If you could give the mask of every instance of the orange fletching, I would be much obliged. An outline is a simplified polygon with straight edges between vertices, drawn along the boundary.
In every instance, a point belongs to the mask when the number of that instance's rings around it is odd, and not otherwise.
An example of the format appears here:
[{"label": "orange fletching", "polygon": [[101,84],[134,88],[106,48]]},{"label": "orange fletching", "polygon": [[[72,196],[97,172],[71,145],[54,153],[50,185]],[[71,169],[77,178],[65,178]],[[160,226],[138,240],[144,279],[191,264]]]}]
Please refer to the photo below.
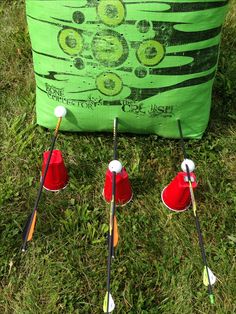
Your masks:
[{"label": "orange fletching", "polygon": [[118,230],[118,226],[116,216],[114,216],[114,220],[113,229],[114,230],[113,233],[113,246],[116,247],[118,243],[119,237]]},{"label": "orange fletching", "polygon": [[28,235],[27,241],[31,241],[33,236],[34,231],[36,222],[36,210],[34,213],[34,217],[33,217],[32,221]]}]

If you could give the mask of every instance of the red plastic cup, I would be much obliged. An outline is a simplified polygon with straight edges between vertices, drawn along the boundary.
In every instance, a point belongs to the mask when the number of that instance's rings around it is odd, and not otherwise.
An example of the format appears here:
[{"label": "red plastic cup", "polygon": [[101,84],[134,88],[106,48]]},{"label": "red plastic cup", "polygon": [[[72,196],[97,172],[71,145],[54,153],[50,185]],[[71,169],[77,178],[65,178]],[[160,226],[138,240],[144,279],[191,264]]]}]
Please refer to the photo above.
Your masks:
[{"label": "red plastic cup", "polygon": [[[55,192],[65,188],[67,186],[69,179],[66,167],[65,167],[61,151],[59,150],[53,150],[46,177],[44,182],[44,186],[43,186],[46,190],[53,191]],[[47,162],[50,151],[46,151],[43,155],[42,177],[43,177]]]},{"label": "red plastic cup", "polygon": [[[128,177],[128,173],[126,172],[125,168],[122,168],[121,172],[117,173],[116,176],[116,193],[115,198],[117,206],[118,205],[124,206],[125,205],[129,202],[131,201],[133,195],[131,185]],[[112,196],[112,173],[113,172],[108,169],[106,173],[105,182],[103,192],[103,196],[106,201],[107,202],[111,202]]]},{"label": "red plastic cup", "polygon": [[[173,211],[180,212],[184,211],[188,209],[191,203],[191,198],[188,180],[186,172],[179,172],[175,178],[171,181],[169,185],[164,188],[161,195],[162,201],[166,207]],[[192,172],[190,175],[192,183],[192,187],[195,188],[197,187],[196,178],[195,174]]]}]

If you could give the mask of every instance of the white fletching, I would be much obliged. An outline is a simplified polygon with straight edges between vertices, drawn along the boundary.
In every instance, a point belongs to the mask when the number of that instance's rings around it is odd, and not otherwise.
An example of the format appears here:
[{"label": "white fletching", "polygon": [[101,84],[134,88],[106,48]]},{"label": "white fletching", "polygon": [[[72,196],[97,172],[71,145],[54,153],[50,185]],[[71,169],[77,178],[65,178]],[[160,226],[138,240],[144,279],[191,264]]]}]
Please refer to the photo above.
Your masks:
[{"label": "white fletching", "polygon": [[110,162],[109,165],[109,170],[112,172],[120,173],[122,170],[122,163],[121,165],[120,161],[116,160],[114,160]]},{"label": "white fletching", "polygon": [[[115,304],[113,299],[110,293],[109,294],[109,302],[108,309],[108,313],[112,313],[110,312],[114,311],[115,307]],[[107,291],[105,297],[104,301],[103,308],[104,313],[107,313],[107,307],[108,297],[108,293]]]},{"label": "white fletching", "polygon": [[61,106],[57,106],[54,111],[55,116],[58,118],[65,117],[67,113],[67,111],[65,107]]},{"label": "white fletching", "polygon": [[[217,278],[213,273],[209,267],[208,268],[209,277],[211,285],[214,285],[216,283],[217,279]],[[205,267],[204,266],[203,277],[203,282],[205,286],[208,286],[209,284],[207,272],[207,268]]]},{"label": "white fletching", "polygon": [[181,167],[182,171],[187,172],[187,168],[186,165],[188,166],[190,173],[194,171],[195,167],[195,165],[193,161],[189,159],[184,159],[184,160],[181,165]]}]

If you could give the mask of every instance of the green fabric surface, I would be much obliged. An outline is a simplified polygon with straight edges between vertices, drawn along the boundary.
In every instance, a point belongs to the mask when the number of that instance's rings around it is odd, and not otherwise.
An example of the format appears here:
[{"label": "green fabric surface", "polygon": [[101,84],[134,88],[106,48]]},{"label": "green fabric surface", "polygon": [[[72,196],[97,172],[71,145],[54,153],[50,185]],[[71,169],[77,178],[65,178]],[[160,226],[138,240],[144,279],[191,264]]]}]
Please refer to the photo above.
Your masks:
[{"label": "green fabric surface", "polygon": [[119,130],[123,132],[141,133],[146,134],[153,133],[164,137],[179,138],[176,120],[181,119],[185,137],[200,138],[207,126],[210,112],[212,87],[217,66],[221,30],[227,10],[227,1],[181,0],[140,1],[128,0],[124,1],[116,0],[26,0],[27,17],[32,45],[36,85],[36,107],[38,124],[50,128],[55,128],[56,118],[53,113],[55,106],[64,105],[69,112],[63,122],[60,129],[70,131],[112,131],[114,117],[119,117]]}]

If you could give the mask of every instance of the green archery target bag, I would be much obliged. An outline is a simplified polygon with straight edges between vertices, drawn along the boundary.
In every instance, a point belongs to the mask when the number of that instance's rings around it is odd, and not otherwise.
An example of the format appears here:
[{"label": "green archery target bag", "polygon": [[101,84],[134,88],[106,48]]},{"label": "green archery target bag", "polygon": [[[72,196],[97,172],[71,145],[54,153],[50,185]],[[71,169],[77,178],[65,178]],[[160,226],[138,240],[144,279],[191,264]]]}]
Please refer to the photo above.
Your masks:
[{"label": "green archery target bag", "polygon": [[38,124],[53,129],[56,123],[53,113],[55,106],[62,105],[67,108],[68,114],[62,123],[62,130],[75,131],[112,131],[114,117],[119,117],[119,130],[123,132],[141,133],[146,134],[151,133],[166,137],[177,138],[179,134],[176,121],[181,119],[185,137],[200,139],[208,123],[211,104],[212,87],[217,66],[222,25],[228,8],[226,0],[161,0],[157,1],[125,0],[26,0],[26,11],[32,45],[35,77],[36,77],[36,107]]}]

